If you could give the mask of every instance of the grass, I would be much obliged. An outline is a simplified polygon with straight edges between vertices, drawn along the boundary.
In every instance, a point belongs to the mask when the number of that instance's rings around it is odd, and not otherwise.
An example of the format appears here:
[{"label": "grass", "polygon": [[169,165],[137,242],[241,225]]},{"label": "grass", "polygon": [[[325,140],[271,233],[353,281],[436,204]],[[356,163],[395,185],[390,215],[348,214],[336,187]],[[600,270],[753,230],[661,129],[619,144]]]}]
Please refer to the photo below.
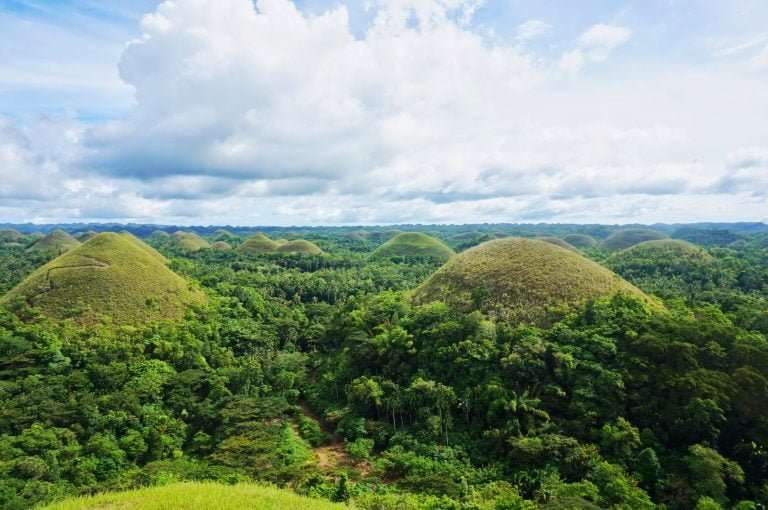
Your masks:
[{"label": "grass", "polygon": [[598,244],[596,239],[591,236],[584,234],[569,234],[563,237],[563,239],[566,242],[580,250],[594,247]]},{"label": "grass", "polygon": [[60,254],[80,245],[79,241],[63,230],[54,230],[37,241],[28,249],[38,251],[52,251]]},{"label": "grass", "polygon": [[289,241],[283,239],[275,240],[271,239],[263,233],[257,233],[250,237],[237,248],[239,252],[245,254],[252,254],[254,255],[266,253],[291,253],[322,254],[322,249],[315,244],[309,241],[301,239]]},{"label": "grass", "polygon": [[186,251],[192,252],[210,248],[210,243],[196,234],[191,232],[177,231],[172,236],[177,247]]},{"label": "grass", "polygon": [[227,251],[232,249],[232,247],[228,242],[224,241],[215,241],[211,246],[212,249],[217,250],[223,251]]},{"label": "grass", "polygon": [[90,497],[73,498],[46,506],[42,510],[247,510],[255,509],[266,510],[341,510],[350,507],[326,501],[299,496],[287,490],[245,483],[227,485],[209,482],[185,482],[121,492],[106,493]]},{"label": "grass", "polygon": [[5,303],[20,299],[37,308],[45,315],[58,320],[71,319],[80,324],[96,323],[106,318],[115,324],[139,324],[155,320],[176,320],[182,318],[187,304],[203,302],[205,298],[201,292],[190,289],[186,281],[168,268],[164,257],[151,247],[129,234],[101,233],[79,246],[58,257],[35,271],[0,300]]},{"label": "grass", "polygon": [[442,261],[446,261],[455,254],[453,250],[438,239],[422,233],[416,232],[406,232],[398,234],[386,242],[373,252],[372,258],[428,258]]},{"label": "grass", "polygon": [[553,309],[582,303],[594,298],[622,293],[631,294],[650,304],[656,303],[641,291],[609,270],[573,251],[567,250],[544,241],[520,238],[507,238],[486,242],[461,253],[449,261],[414,292],[413,297],[418,304],[441,300],[467,311],[478,309],[502,318],[536,323],[544,321]]},{"label": "grass", "polygon": [[276,249],[278,252],[293,253],[320,254],[323,253],[322,249],[314,243],[310,241],[300,239],[296,240],[283,242],[278,241]]},{"label": "grass", "polygon": [[614,254],[610,257],[609,261],[618,261],[636,258],[655,259],[673,259],[686,260],[697,264],[706,263],[710,263],[715,260],[706,250],[696,245],[683,240],[667,239],[647,241],[638,244]]},{"label": "grass", "polygon": [[605,250],[616,251],[625,249],[642,242],[662,239],[666,239],[668,236],[660,232],[650,229],[623,229],[615,232],[603,241],[602,246]]},{"label": "grass", "polygon": [[0,242],[16,242],[22,239],[23,235],[19,232],[13,229],[2,229],[0,232]]},{"label": "grass", "polygon": [[569,243],[557,237],[551,236],[540,236],[535,239],[553,244],[562,248],[577,252],[579,251],[578,249]]}]

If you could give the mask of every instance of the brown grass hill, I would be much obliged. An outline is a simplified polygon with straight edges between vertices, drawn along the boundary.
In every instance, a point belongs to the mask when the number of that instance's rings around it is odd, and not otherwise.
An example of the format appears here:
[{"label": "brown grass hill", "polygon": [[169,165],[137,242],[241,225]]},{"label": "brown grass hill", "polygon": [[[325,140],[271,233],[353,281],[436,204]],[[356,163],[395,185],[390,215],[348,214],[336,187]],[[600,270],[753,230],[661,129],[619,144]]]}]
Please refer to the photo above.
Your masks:
[{"label": "brown grass hill", "polygon": [[81,244],[80,242],[65,231],[57,229],[39,239],[29,247],[29,250],[36,251],[50,251],[59,254],[61,254]]},{"label": "brown grass hill", "polygon": [[220,251],[228,251],[232,249],[232,247],[228,242],[224,241],[215,241],[211,246],[212,249]]},{"label": "brown grass hill", "polygon": [[21,233],[13,229],[2,229],[0,232],[0,243],[9,242],[18,242],[24,237]]},{"label": "brown grass hill", "polygon": [[582,303],[595,298],[624,293],[632,295],[652,306],[660,306],[641,291],[609,270],[573,251],[539,240],[513,237],[485,242],[454,257],[414,291],[413,298],[416,303],[421,304],[436,301],[443,301],[465,311],[478,310],[503,319],[537,323],[545,322],[553,310]]},{"label": "brown grass hill", "polygon": [[275,252],[278,246],[276,242],[270,239],[264,233],[257,233],[245,240],[237,249],[238,252],[245,255],[255,255]]},{"label": "brown grass hill", "polygon": [[552,236],[540,236],[535,239],[553,244],[562,248],[577,252],[580,252],[577,248],[560,238]]},{"label": "brown grass hill", "polygon": [[160,230],[156,230],[151,233],[150,238],[157,239],[167,239],[171,236],[166,231]]},{"label": "brown grass hill", "polygon": [[580,250],[596,247],[598,243],[596,239],[591,236],[583,234],[570,234],[563,236],[563,240],[573,246]]},{"label": "brown grass hill", "polygon": [[174,245],[180,249],[185,251],[192,252],[210,248],[210,243],[198,235],[192,232],[176,231],[172,236]]},{"label": "brown grass hill", "polygon": [[417,258],[430,259],[444,262],[454,256],[455,252],[441,241],[435,238],[420,232],[402,232],[387,241],[373,252],[372,258],[377,259],[406,259]]},{"label": "brown grass hill", "polygon": [[679,289],[685,287],[690,292],[697,292],[708,286],[718,286],[723,272],[717,270],[716,260],[703,248],[682,240],[666,239],[643,242],[611,255],[606,261],[606,265],[619,274],[646,290],[665,296],[670,288]]},{"label": "brown grass hill", "polygon": [[669,238],[666,234],[650,229],[636,228],[638,229],[625,229],[616,231],[603,241],[601,246],[608,251],[617,251],[625,249],[645,241],[664,239]]},{"label": "brown grass hill", "polygon": [[227,241],[237,240],[239,237],[235,234],[225,229],[217,229],[213,234],[212,238],[216,241],[222,241],[229,242]]},{"label": "brown grass hill", "polygon": [[318,255],[323,253],[322,249],[313,242],[302,239],[289,241],[281,240],[276,241],[277,246],[275,251],[283,253],[301,253],[305,254]]},{"label": "brown grass hill", "polygon": [[91,324],[103,321],[118,325],[138,325],[157,320],[177,320],[182,318],[188,305],[205,301],[205,294],[191,288],[186,281],[168,268],[162,255],[130,234],[101,233],[79,246],[56,258],[35,271],[0,300],[3,305],[21,300],[36,308],[44,315],[56,320],[71,319],[78,324]]}]

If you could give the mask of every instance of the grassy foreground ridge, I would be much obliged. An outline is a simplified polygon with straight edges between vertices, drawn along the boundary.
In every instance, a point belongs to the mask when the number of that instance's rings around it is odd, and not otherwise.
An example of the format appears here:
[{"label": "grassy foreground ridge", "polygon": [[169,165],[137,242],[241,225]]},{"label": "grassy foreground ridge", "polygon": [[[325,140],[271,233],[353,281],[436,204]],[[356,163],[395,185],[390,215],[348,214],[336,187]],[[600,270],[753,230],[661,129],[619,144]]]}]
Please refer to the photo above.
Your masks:
[{"label": "grassy foreground ridge", "polygon": [[85,510],[89,509],[142,510],[286,510],[292,509],[311,510],[334,510],[348,507],[326,501],[299,496],[288,491],[276,488],[244,483],[232,485],[186,482],[122,492],[106,493],[93,496],[68,499],[45,507],[42,510]]}]

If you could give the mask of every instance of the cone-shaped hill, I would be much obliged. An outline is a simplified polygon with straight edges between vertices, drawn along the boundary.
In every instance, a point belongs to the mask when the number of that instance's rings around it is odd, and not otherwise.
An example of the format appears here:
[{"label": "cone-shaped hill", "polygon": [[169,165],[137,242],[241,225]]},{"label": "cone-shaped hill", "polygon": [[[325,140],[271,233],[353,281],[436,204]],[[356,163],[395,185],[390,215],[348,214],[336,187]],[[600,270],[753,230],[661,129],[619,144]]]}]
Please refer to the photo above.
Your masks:
[{"label": "cone-shaped hill", "polygon": [[38,240],[28,249],[35,251],[51,251],[60,254],[80,245],[80,242],[65,231],[56,229]]},{"label": "cone-shaped hill", "polygon": [[449,261],[414,292],[414,302],[425,303],[440,300],[467,311],[477,309],[503,318],[537,323],[545,320],[550,309],[566,305],[574,305],[599,297],[622,293],[634,295],[649,303],[654,303],[644,293],[609,270],[575,252],[538,240],[519,238],[506,238],[486,242],[459,254]]},{"label": "cone-shaped hill", "polygon": [[687,284],[693,289],[697,289],[700,284],[716,276],[715,259],[704,249],[688,242],[680,240],[665,239],[643,242],[611,255],[607,261],[607,266],[636,284],[647,290],[664,290],[665,282],[669,279],[673,279],[678,287],[683,283]]},{"label": "cone-shaped hill", "polygon": [[324,252],[316,244],[306,240],[300,239],[289,241],[283,239],[275,240],[271,239],[263,233],[256,233],[241,244],[237,249],[240,253],[248,255],[255,255],[267,253],[289,253],[320,254]]},{"label": "cone-shaped hill", "polygon": [[313,242],[301,239],[282,242],[279,240],[275,243],[277,244],[276,251],[286,253],[290,253],[321,254],[323,253],[322,249]]},{"label": "cone-shaped hill", "polygon": [[432,259],[440,261],[446,261],[455,254],[452,249],[439,240],[423,233],[417,232],[404,232],[398,234],[383,244],[373,252],[372,257],[381,259],[390,258],[421,258]]},{"label": "cone-shaped hill", "polygon": [[2,229],[0,232],[0,242],[16,242],[20,241],[23,237],[21,233],[13,229]]},{"label": "cone-shaped hill", "polygon": [[664,239],[668,238],[668,236],[660,232],[650,229],[645,229],[640,228],[636,229],[624,229],[615,232],[605,239],[602,244],[603,248],[610,251],[616,251],[625,249],[645,241]]},{"label": "cone-shaped hill", "polygon": [[176,247],[186,251],[192,252],[210,248],[210,243],[198,235],[192,232],[177,231],[171,236]]},{"label": "cone-shaped hill", "polygon": [[579,250],[575,247],[562,239],[552,236],[542,236],[535,239],[550,243],[565,249],[578,252]]},{"label": "cone-shaped hill", "polygon": [[201,292],[191,289],[186,281],[168,268],[162,255],[130,234],[101,233],[79,246],[58,257],[35,271],[2,299],[0,303],[21,299],[40,310],[46,316],[60,320],[71,318],[76,322],[86,324],[97,322],[103,317],[110,318],[114,324],[127,325],[141,324],[155,320],[177,320],[183,316],[187,304],[204,302],[205,297]]},{"label": "cone-shaped hill", "polygon": [[224,241],[215,241],[211,246],[212,249],[222,251],[227,251],[232,249],[232,247],[228,242]]},{"label": "cone-shaped hill", "polygon": [[569,234],[561,238],[566,242],[571,245],[581,250],[594,247],[597,245],[597,241],[591,236],[583,234]]}]

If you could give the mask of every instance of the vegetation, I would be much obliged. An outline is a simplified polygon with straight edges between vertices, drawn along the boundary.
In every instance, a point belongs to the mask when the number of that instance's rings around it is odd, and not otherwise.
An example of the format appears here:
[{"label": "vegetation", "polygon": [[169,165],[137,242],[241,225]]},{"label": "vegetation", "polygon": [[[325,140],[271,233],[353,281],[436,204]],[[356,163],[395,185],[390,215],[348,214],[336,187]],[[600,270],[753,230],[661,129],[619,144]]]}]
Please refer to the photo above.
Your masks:
[{"label": "vegetation", "polygon": [[508,238],[486,242],[464,252],[452,259],[415,291],[414,298],[417,303],[443,301],[465,311],[479,310],[507,320],[521,320],[538,322],[547,319],[548,315],[565,305],[576,305],[598,297],[621,293],[631,294],[649,303],[650,299],[639,290],[610,271],[574,252],[544,241],[520,238]]},{"label": "vegetation", "polygon": [[326,501],[298,496],[290,492],[271,487],[245,483],[230,485],[211,483],[192,483],[186,482],[125,492],[101,494],[97,496],[71,499],[45,507],[44,510],[80,510],[114,508],[126,510],[172,510],[280,510],[291,509],[314,510],[340,510],[347,507]]},{"label": "vegetation", "polygon": [[298,240],[281,242],[281,240],[277,241],[276,251],[287,253],[300,253],[317,255],[322,253],[322,249],[312,242],[306,240],[300,239]]},{"label": "vegetation", "polygon": [[541,236],[536,238],[538,240],[550,243],[565,249],[577,252],[580,250],[566,241],[560,238],[551,236]]},{"label": "vegetation", "polygon": [[14,229],[0,229],[0,242],[16,242],[20,241],[23,237],[21,233]]},{"label": "vegetation", "polygon": [[79,241],[66,232],[57,229],[44,236],[31,245],[29,249],[33,251],[48,251],[57,254],[61,254],[81,244]]},{"label": "vegetation", "polygon": [[177,231],[171,236],[174,242],[179,249],[190,252],[194,252],[200,250],[210,248],[210,243],[201,237],[194,233],[190,232]]},{"label": "vegetation", "polygon": [[602,243],[602,247],[609,251],[616,251],[625,249],[645,241],[664,239],[668,237],[664,234],[655,230],[639,228],[629,229],[618,230],[605,239]]},{"label": "vegetation", "polygon": [[416,232],[404,232],[396,235],[387,241],[374,252],[372,257],[380,259],[395,259],[404,260],[421,258],[434,260],[444,262],[454,255],[453,250],[437,239],[422,233]]},{"label": "vegetation", "polygon": [[[5,298],[0,307],[0,509],[24,510],[49,504],[54,508],[226,508],[337,508],[339,502],[361,510],[708,509],[755,509],[768,504],[768,237],[754,225],[733,227],[739,242],[703,249],[675,241],[652,242],[610,255],[595,246],[585,252],[596,261],[531,237],[579,232],[605,239],[616,227],[545,225],[423,226],[424,230],[457,246],[515,232],[528,238],[492,240],[454,256],[441,270],[436,260],[371,258],[376,246],[394,234],[388,229],[266,228],[273,238],[307,238],[323,248],[324,254],[289,253],[241,254],[237,249],[185,251],[166,237],[151,235],[155,226],[127,226],[146,235],[152,247],[128,234],[101,234],[53,261],[51,251],[26,251],[33,238],[25,233],[18,246],[0,244],[0,289],[27,285],[48,264],[84,253],[100,261],[113,256],[110,267],[144,261],[119,276],[155,282],[170,275],[194,296],[205,296],[171,322],[141,310],[129,325],[114,320],[131,302],[115,305],[113,322],[60,321],[39,304]],[[79,297],[101,287],[106,268],[61,268],[52,273],[58,291],[57,271],[71,271],[72,282],[56,306],[65,311]],[[421,300],[420,292],[447,272],[458,290]],[[600,265],[609,264],[642,289],[663,299],[663,308]],[[498,313],[512,297],[522,299],[524,313]],[[235,248],[250,231],[232,227]],[[213,239],[216,227],[199,227],[194,232]],[[553,307],[542,321],[526,312]],[[122,290],[114,289],[108,298],[119,303]]]},{"label": "vegetation", "polygon": [[25,308],[32,307],[49,317],[61,320],[71,319],[79,323],[94,323],[102,320],[118,324],[139,324],[147,321],[167,319],[178,320],[183,316],[187,304],[203,302],[201,292],[190,289],[186,281],[167,268],[164,257],[141,241],[128,234],[103,233],[51,261],[35,271],[2,299],[3,303],[23,314],[28,313]]},{"label": "vegetation", "polygon": [[562,239],[566,242],[578,249],[582,250],[596,247],[598,243],[594,237],[588,235],[582,234],[567,234]]},{"label": "vegetation", "polygon": [[211,246],[212,249],[217,250],[221,250],[225,251],[233,249],[232,248],[232,247],[228,242],[224,241],[215,241]]}]

